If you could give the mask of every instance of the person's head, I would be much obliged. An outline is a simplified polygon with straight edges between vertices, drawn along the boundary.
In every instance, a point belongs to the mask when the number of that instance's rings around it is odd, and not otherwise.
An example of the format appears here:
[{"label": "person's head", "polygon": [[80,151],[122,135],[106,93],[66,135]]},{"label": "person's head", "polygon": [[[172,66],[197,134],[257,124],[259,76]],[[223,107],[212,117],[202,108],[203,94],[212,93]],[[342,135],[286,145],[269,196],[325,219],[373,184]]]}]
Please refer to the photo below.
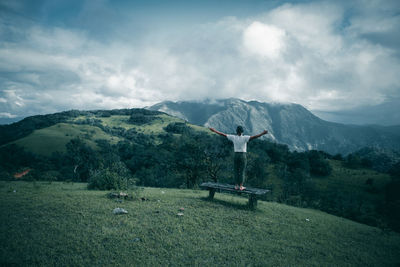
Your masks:
[{"label": "person's head", "polygon": [[236,131],[237,135],[242,135],[244,131],[242,126],[237,126],[237,127]]}]

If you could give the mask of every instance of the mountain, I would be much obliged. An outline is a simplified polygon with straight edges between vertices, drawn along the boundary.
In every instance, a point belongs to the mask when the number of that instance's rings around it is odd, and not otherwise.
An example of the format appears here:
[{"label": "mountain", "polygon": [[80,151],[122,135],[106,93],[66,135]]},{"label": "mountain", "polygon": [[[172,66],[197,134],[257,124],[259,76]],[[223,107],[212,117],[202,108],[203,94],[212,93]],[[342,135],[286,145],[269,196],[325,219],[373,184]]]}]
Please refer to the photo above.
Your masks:
[{"label": "mountain", "polygon": [[165,101],[152,106],[147,109],[165,112],[169,114],[186,120],[191,123],[214,128],[227,133],[233,133],[238,125],[242,125],[245,129],[246,134],[256,134],[267,128],[270,134],[265,137],[275,142],[287,144],[290,149],[301,151],[314,149],[325,151],[332,154],[340,153],[345,154],[353,152],[365,147],[377,147],[383,149],[400,150],[400,126],[383,126],[371,125],[365,126],[340,124],[326,121],[319,118],[302,106],[297,104],[265,103],[254,101],[246,101],[232,98],[222,100],[195,102],[186,101],[178,102]]},{"label": "mountain", "polygon": [[314,114],[326,120],[340,123],[351,124],[363,125],[368,124],[376,124],[388,126],[393,125],[400,125],[400,113],[398,112],[400,99],[395,97],[390,99],[379,105],[366,106],[354,108],[349,110],[329,111],[321,111],[317,110],[313,111]]}]

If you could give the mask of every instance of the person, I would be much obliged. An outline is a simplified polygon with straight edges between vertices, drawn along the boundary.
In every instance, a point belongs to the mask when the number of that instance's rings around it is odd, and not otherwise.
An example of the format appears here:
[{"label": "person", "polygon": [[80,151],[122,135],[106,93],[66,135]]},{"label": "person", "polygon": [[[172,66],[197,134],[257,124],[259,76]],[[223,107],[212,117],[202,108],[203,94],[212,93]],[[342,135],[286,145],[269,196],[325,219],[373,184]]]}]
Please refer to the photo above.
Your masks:
[{"label": "person", "polygon": [[269,132],[266,130],[259,134],[253,136],[243,135],[243,126],[237,126],[236,135],[227,134],[218,131],[213,128],[208,128],[213,132],[225,137],[229,140],[233,142],[234,146],[234,166],[235,188],[236,190],[240,189],[241,191],[245,189],[244,185],[245,179],[245,172],[247,161],[247,155],[246,157],[247,149],[247,142],[262,136]]}]

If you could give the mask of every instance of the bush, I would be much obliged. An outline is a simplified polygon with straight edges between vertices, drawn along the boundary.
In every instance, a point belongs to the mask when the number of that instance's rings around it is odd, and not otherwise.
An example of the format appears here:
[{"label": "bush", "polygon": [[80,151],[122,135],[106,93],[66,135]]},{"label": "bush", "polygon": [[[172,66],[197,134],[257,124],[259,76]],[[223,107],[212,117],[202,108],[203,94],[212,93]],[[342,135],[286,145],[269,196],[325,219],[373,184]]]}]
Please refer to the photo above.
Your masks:
[{"label": "bush", "polygon": [[156,117],[152,115],[148,115],[141,113],[133,113],[130,117],[128,121],[129,123],[137,125],[141,125],[149,123],[156,119]]},{"label": "bush", "polygon": [[288,167],[290,171],[293,171],[297,169],[300,169],[306,172],[307,174],[310,170],[310,167],[309,160],[306,154],[304,153],[299,153],[295,151],[293,153],[289,154],[289,155],[286,160],[287,164]]},{"label": "bush", "polygon": [[127,189],[127,181],[126,177],[122,177],[118,175],[119,174],[113,171],[108,168],[104,169],[92,171],[91,172],[91,173],[88,185],[88,189],[109,190],[116,189],[114,190],[123,189]]},{"label": "bush", "polygon": [[397,163],[392,165],[392,167],[388,170],[390,171],[388,171],[392,178],[399,179],[400,179],[400,161],[398,162]]},{"label": "bush", "polygon": [[361,167],[362,166],[362,162],[360,156],[354,154],[350,154],[345,158],[344,165],[344,166],[349,168],[356,169]]},{"label": "bush", "polygon": [[4,170],[0,170],[0,180],[7,181],[9,181],[14,180],[12,175],[8,172]]},{"label": "bush", "polygon": [[330,175],[332,171],[332,167],[330,166],[329,161],[325,158],[324,154],[321,153],[317,151],[313,150],[314,151],[309,151],[308,155],[310,167],[310,173],[314,175],[326,176]]},{"label": "bush", "polygon": [[109,190],[113,189],[117,190],[122,189],[128,189],[131,185],[135,183],[131,175],[130,171],[123,162],[119,161],[118,162],[118,158],[114,158],[115,155],[110,154],[108,158],[104,160],[104,161],[99,169],[91,170],[89,179],[88,184],[88,189]]},{"label": "bush", "polygon": [[50,181],[55,181],[59,180],[60,174],[58,171],[50,170],[51,171],[46,171],[41,173],[40,177],[41,179],[39,180]]},{"label": "bush", "polygon": [[337,154],[335,154],[332,158],[332,159],[342,161],[343,160],[343,156],[339,153]]},{"label": "bush", "polygon": [[170,133],[181,134],[186,134],[191,132],[192,131],[192,127],[191,129],[186,123],[177,122],[175,122],[167,125],[164,129],[166,131]]}]

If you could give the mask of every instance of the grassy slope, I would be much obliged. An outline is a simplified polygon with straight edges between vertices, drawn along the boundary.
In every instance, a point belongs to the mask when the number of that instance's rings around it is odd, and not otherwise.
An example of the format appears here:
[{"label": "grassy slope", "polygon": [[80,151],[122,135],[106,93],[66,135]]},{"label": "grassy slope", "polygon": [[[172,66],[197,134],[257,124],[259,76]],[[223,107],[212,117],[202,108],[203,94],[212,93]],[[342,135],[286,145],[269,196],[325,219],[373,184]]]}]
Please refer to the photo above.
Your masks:
[{"label": "grassy slope", "polygon": [[[378,201],[383,200],[384,194],[383,194],[385,185],[391,180],[390,175],[384,173],[380,173],[370,169],[352,169],[344,167],[341,161],[333,160],[329,160],[329,162],[332,167],[332,172],[330,175],[321,177],[315,176],[310,177],[315,184],[318,191],[328,193],[336,190],[348,194],[357,194],[366,201],[365,204]],[[267,170],[268,176],[265,183],[265,187],[273,189],[273,194],[271,199],[276,200],[278,196],[282,193],[283,182],[277,173],[276,166],[270,163]],[[373,186],[368,186],[366,183],[367,179],[373,179]],[[367,191],[373,187],[374,191]]]},{"label": "grassy slope", "polygon": [[[71,123],[58,123],[58,124],[45,128],[37,130],[25,137],[15,141],[13,143],[23,147],[29,151],[40,155],[49,156],[56,151],[63,152],[67,151],[65,145],[72,139],[78,137],[82,138],[88,145],[95,149],[98,148],[94,140],[101,139],[108,140],[111,144],[115,144],[124,139],[107,133],[98,127],[89,125],[79,125]],[[173,122],[183,122],[183,120],[164,114],[160,115],[156,115],[157,119],[148,124],[137,126],[139,125],[128,124],[129,116],[117,115],[104,118],[100,118],[93,116],[81,116],[74,119],[70,122],[88,119],[96,119],[100,120],[104,126],[113,127],[121,127],[125,129],[135,129],[137,132],[149,135],[157,135],[165,132],[163,128]],[[189,125],[197,131],[208,131],[206,128],[193,125]]]},{"label": "grassy slope", "polygon": [[65,152],[66,148],[65,146],[71,139],[79,137],[83,139],[90,146],[95,149],[97,147],[94,140],[99,139],[103,139],[107,140],[111,143],[116,143],[121,139],[118,137],[109,135],[96,126],[80,125],[65,123],[58,123],[58,124],[45,128],[37,130],[25,137],[13,142],[14,143],[25,148],[29,151],[40,155],[49,156],[56,151]]},{"label": "grassy slope", "polygon": [[370,169],[351,169],[343,167],[341,161],[333,160],[329,160],[330,164],[333,168],[332,174],[328,178],[322,177],[315,179],[323,190],[325,187],[325,189],[329,186],[339,186],[343,188],[343,190],[350,192],[354,190],[361,191],[366,188],[366,179],[373,179],[373,184],[379,191],[383,189],[386,184],[391,180],[389,175],[377,172]]},{"label": "grassy slope", "polygon": [[[141,194],[149,199],[148,201],[126,201],[121,203],[108,199],[104,191],[86,191],[85,184],[9,182],[0,181],[0,238],[1,242],[0,265],[15,263],[19,265],[83,265],[88,266],[111,265],[137,266],[182,265],[225,266],[265,265],[276,266],[399,266],[400,234],[387,232],[313,210],[296,208],[271,202],[259,202],[258,210],[254,212],[245,209],[246,199],[217,193],[215,202],[204,201],[207,192],[187,190],[146,188]],[[130,212],[126,215],[113,215],[112,210],[117,207],[122,207]],[[184,216],[176,216],[180,207],[185,207]]]},{"label": "grassy slope", "polygon": [[[361,201],[364,209],[373,209],[377,203],[384,200],[384,192],[386,184],[391,180],[390,175],[382,173],[380,173],[370,169],[350,169],[342,166],[342,162],[334,160],[330,160],[330,163],[333,168],[332,174],[327,177],[315,177],[313,180],[316,184],[319,191],[328,193],[333,190],[337,190],[345,194],[348,194]],[[373,179],[373,185],[371,186],[366,184],[367,179]],[[372,187],[374,190],[370,190]]]}]

